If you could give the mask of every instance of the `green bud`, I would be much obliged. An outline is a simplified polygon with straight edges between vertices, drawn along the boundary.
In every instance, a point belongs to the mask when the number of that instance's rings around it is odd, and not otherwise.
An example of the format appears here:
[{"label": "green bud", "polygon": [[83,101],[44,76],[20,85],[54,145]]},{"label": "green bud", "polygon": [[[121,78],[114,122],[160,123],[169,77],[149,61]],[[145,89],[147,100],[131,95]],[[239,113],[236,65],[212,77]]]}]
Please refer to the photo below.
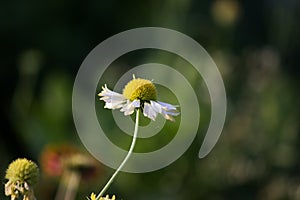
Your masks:
[{"label": "green bud", "polygon": [[27,183],[28,184],[31,186],[35,185],[38,181],[39,177],[39,170],[37,165],[32,161],[28,160],[25,158],[21,159],[18,159],[16,160],[11,163],[6,171],[6,175],[5,178],[14,183],[15,182]]}]

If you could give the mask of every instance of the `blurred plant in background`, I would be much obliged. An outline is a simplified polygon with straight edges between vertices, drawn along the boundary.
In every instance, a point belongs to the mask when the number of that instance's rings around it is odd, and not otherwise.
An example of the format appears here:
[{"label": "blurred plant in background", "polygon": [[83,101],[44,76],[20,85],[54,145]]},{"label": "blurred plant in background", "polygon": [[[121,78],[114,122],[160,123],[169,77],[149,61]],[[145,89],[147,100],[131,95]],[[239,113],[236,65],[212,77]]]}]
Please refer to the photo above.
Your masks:
[{"label": "blurred plant in background", "polygon": [[19,199],[20,197],[24,200],[34,200],[36,199],[34,195],[33,187],[37,184],[39,177],[39,170],[37,165],[33,162],[24,158],[22,159],[17,159],[11,163],[6,171],[6,175],[5,178],[9,180],[8,181],[5,185],[5,195],[7,196],[11,196],[11,200]]},{"label": "blurred plant in background", "polygon": [[75,199],[80,185],[80,183],[85,183],[89,182],[91,183],[96,182],[97,179],[101,179],[102,171],[102,167],[98,161],[97,161],[88,154],[71,145],[67,144],[63,144],[59,145],[47,145],[41,154],[41,168],[43,173],[44,179],[55,178],[60,178],[59,183],[54,200],[71,200]]}]

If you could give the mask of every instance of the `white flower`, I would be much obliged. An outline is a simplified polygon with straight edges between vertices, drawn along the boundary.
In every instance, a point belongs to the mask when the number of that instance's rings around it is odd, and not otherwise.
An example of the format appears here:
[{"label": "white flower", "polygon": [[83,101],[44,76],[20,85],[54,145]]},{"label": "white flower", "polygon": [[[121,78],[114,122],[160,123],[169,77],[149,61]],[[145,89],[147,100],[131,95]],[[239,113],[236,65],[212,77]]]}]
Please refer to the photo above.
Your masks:
[{"label": "white flower", "polygon": [[172,116],[176,116],[181,113],[177,112],[176,106],[167,103],[156,101],[156,89],[154,85],[151,81],[143,79],[136,79],[135,78],[127,84],[124,89],[122,94],[117,93],[108,89],[106,83],[102,90],[98,95],[102,98],[99,99],[105,101],[105,108],[112,109],[120,109],[121,112],[124,112],[124,115],[131,115],[136,108],[142,108],[144,116],[149,118],[154,121],[158,113],[162,115],[166,119],[171,121],[175,121]]}]

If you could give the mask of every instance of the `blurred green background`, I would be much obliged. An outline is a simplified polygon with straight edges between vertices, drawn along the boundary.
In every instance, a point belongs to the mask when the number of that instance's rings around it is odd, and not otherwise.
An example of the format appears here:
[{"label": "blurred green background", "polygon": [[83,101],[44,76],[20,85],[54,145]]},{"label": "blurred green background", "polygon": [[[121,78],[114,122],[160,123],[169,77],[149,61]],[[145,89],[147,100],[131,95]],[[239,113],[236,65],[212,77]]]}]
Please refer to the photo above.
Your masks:
[{"label": "blurred green background", "polygon": [[[71,144],[85,150],[76,133],[72,117],[72,89],[76,74],[83,60],[94,47],[107,38],[122,31],[138,27],[153,26],[170,28],[181,32],[193,38],[205,48],[217,64],[224,80],[227,94],[228,108],[226,123],[221,137],[213,151],[204,159],[197,159],[198,151],[209,122],[210,112],[210,102],[205,86],[199,86],[197,79],[191,80],[201,105],[201,121],[198,135],[191,146],[180,159],[164,169],[154,172],[142,174],[121,173],[108,192],[124,200],[137,199],[146,200],[151,199],[166,200],[170,199],[241,200],[289,200],[300,199],[300,158],[298,153],[300,149],[300,116],[299,71],[300,33],[299,23],[300,15],[300,1],[292,0],[239,1],[235,0],[179,0],[111,1],[27,0],[1,0],[0,5],[0,36],[1,52],[0,57],[1,91],[0,122],[1,126],[0,155],[0,175],[2,183],[5,183],[5,170],[10,162],[19,157],[27,157],[42,165],[41,155],[47,145]],[[194,71],[174,56],[161,52],[142,52],[131,53],[120,58],[110,69],[101,84],[111,80],[111,84],[132,66],[152,61],[179,67],[188,78]],[[109,176],[113,173],[112,169],[101,166],[101,174],[96,180],[81,182],[76,199],[85,199],[92,191],[98,192]],[[42,176],[40,184],[35,188],[37,199],[54,199],[60,178],[48,178],[41,168]],[[126,148],[130,140],[114,129],[110,138],[122,147]],[[157,141],[153,140],[144,147],[148,150],[153,145],[159,147],[172,139],[173,135],[163,133]],[[104,117],[103,121],[108,127],[114,127],[114,122],[110,117]],[[4,195],[4,187],[0,191],[0,199],[8,199]],[[102,110],[105,115],[110,116],[111,111]],[[166,127],[167,131],[176,128],[176,123],[174,127]],[[160,90],[168,94],[168,90],[160,87]],[[100,101],[99,110],[104,105]],[[138,151],[146,150],[138,146]]]}]

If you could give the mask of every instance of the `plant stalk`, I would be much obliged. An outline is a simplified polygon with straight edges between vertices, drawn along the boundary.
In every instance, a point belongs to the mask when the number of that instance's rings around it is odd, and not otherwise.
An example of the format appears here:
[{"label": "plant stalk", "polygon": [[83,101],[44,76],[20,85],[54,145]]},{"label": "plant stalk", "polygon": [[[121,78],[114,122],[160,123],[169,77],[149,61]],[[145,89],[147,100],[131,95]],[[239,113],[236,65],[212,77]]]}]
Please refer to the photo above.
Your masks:
[{"label": "plant stalk", "polygon": [[97,200],[99,200],[103,195],[112,183],[117,175],[126,163],[131,155],[133,151],[136,141],[137,137],[139,122],[139,109],[137,109],[136,114],[136,118],[134,132],[132,142],[128,152],[126,156],[120,165],[109,180],[106,184],[102,190],[98,195],[96,199]]}]

